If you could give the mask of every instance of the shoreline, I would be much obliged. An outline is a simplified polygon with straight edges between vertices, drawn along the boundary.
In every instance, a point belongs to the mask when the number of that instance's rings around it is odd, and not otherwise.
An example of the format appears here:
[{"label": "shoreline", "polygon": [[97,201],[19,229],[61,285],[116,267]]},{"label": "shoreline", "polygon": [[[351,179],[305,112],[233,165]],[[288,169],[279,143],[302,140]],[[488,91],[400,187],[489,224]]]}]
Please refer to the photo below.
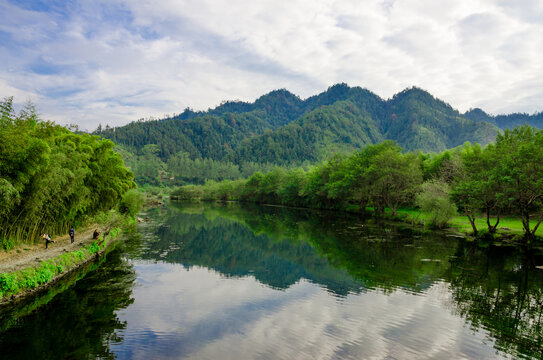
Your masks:
[{"label": "shoreline", "polygon": [[469,241],[480,241],[484,242],[488,241],[501,246],[505,245],[509,246],[535,248],[538,249],[543,248],[543,226],[539,229],[533,242],[529,243],[522,242],[523,236],[522,229],[516,228],[509,223],[512,221],[520,222],[520,218],[502,217],[502,224],[509,227],[499,227],[497,232],[489,238],[488,233],[483,223],[484,219],[480,216],[476,220],[478,224],[483,226],[478,229],[479,233],[476,237],[466,225],[462,215],[456,215],[448,222],[448,226],[440,229],[428,227],[425,223],[427,219],[420,217],[421,213],[417,211],[418,216],[413,216],[412,211],[408,208],[399,209],[396,216],[386,213],[382,216],[375,216],[372,211],[351,210],[345,209],[340,210],[327,208],[323,209],[280,204],[266,203],[245,202],[238,200],[206,199],[183,199],[178,197],[174,197],[170,200],[175,203],[190,203],[194,204],[201,203],[232,204],[238,204],[242,206],[246,204],[261,206],[295,209],[313,211],[323,211],[337,213],[344,213],[364,216],[382,221],[386,221],[399,222],[408,225],[419,227],[426,230],[451,232],[456,236],[461,237]]},{"label": "shoreline", "polygon": [[[70,241],[68,236],[57,237],[54,243],[50,244],[49,249],[39,246],[26,256],[22,256],[15,264],[1,264],[0,268],[11,270],[0,272],[0,307],[40,293],[74,271],[100,258],[116,244],[119,236],[122,232],[122,228],[135,220],[128,218],[121,218],[116,224],[110,227],[101,226],[102,232],[98,239],[92,239],[92,232],[97,226],[91,226],[81,233],[82,239],[71,244],[64,244]],[[56,251],[48,251],[56,244]],[[9,254],[2,259],[9,259]],[[42,257],[35,257],[38,253]]]}]

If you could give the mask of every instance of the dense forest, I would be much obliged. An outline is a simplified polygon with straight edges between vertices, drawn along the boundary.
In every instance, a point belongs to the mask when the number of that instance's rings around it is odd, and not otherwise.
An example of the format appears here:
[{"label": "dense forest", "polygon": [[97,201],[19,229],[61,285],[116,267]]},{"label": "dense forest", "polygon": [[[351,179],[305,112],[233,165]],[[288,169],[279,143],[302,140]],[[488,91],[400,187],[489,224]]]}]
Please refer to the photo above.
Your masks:
[{"label": "dense forest", "polygon": [[125,168],[121,156],[113,150],[114,144],[109,140],[87,134],[74,134],[65,128],[40,119],[32,105],[28,105],[17,114],[14,109],[12,98],[6,98],[0,104],[0,243],[3,248],[11,247],[16,243],[26,241],[33,242],[42,231],[52,234],[66,231],[71,226],[76,226],[87,217],[108,210],[117,205],[127,191],[135,186],[132,173]]},{"label": "dense forest", "polygon": [[369,145],[349,156],[336,156],[330,160],[320,163],[306,171],[299,168],[288,170],[279,167],[268,173],[257,172],[245,180],[209,182],[203,186],[191,185],[183,186],[172,193],[172,198],[198,200],[230,200],[318,208],[365,211],[369,208],[377,215],[384,216],[386,208],[395,217],[400,206],[415,206],[430,214],[432,226],[444,227],[457,210],[468,218],[475,236],[480,232],[474,220],[482,215],[486,220],[485,234],[495,234],[501,218],[504,214],[517,216],[521,219],[525,242],[530,242],[535,236],[543,218],[543,131],[527,126],[507,129],[496,137],[496,142],[483,148],[478,144],[467,143],[462,146],[436,154],[425,155],[421,153],[405,152],[395,143],[387,141],[374,145]]},{"label": "dense forest", "polygon": [[476,109],[472,109],[465,113],[464,116],[469,119],[480,122],[487,122],[495,125],[502,129],[513,128],[520,125],[528,125],[539,128],[543,128],[543,112],[541,112],[531,115],[524,113],[518,113],[493,116],[486,113],[477,107]]},{"label": "dense forest", "polygon": [[[216,180],[235,179],[243,177],[252,170],[268,171],[271,164],[289,168],[301,166],[305,168],[310,164],[329,159],[335,154],[348,154],[366,145],[379,143],[387,139],[396,141],[403,149],[411,151],[437,152],[458,146],[467,141],[486,144],[494,140],[499,128],[487,122],[476,121],[464,116],[447,104],[418,88],[407,89],[385,101],[370,91],[359,87],[350,87],[345,84],[337,84],[322,93],[303,100],[286,90],[277,90],[262,96],[253,103],[230,101],[205,112],[195,112],[189,109],[178,115],[160,120],[141,120],[119,128],[99,127],[94,133],[112,140],[123,149],[124,158],[132,169],[139,184],[165,185],[189,183],[203,183],[209,179]],[[180,171],[179,163],[190,164]]]}]

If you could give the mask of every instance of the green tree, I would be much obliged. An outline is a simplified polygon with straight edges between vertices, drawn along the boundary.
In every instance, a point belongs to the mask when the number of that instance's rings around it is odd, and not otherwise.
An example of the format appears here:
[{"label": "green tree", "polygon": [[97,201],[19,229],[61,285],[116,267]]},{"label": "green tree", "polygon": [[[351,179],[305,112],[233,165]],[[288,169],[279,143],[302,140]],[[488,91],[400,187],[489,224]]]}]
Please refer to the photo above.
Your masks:
[{"label": "green tree", "polygon": [[472,227],[473,235],[478,236],[478,230],[475,222],[476,218],[480,211],[482,205],[481,198],[483,191],[483,185],[474,172],[483,170],[476,166],[482,163],[482,150],[478,144],[473,145],[466,143],[463,148],[461,154],[461,163],[454,169],[453,182],[453,188],[450,196],[468,219]]},{"label": "green tree", "polygon": [[507,129],[496,138],[494,153],[498,160],[496,170],[504,182],[504,196],[513,208],[520,213],[527,241],[533,239],[538,228],[543,220],[543,132],[526,125],[517,127],[511,130]]},{"label": "green tree", "polygon": [[120,211],[123,213],[127,213],[132,216],[134,216],[140,212],[145,202],[145,196],[142,192],[135,189],[131,189],[124,194],[119,204]]},{"label": "green tree", "polygon": [[303,188],[305,187],[307,180],[307,176],[305,171],[300,168],[289,170],[285,176],[284,184],[278,191],[278,195],[281,200],[282,204],[286,205],[297,206],[304,206],[304,199],[302,195]]},{"label": "green tree", "polygon": [[450,199],[450,189],[448,184],[443,181],[434,179],[426,182],[421,186],[421,192],[416,197],[416,205],[424,212],[430,214],[430,224],[435,227],[440,228],[444,228],[452,217],[456,215],[456,208]]},{"label": "green tree", "polygon": [[81,221],[87,216],[114,207],[126,191],[135,186],[132,173],[125,168],[121,156],[113,151],[114,144],[110,141],[86,134],[74,134],[67,129],[50,122],[40,120],[33,105],[27,104],[18,114],[14,111],[12,97],[0,102],[0,238],[22,241],[33,241],[38,233],[46,230],[51,233],[64,232],[69,226]]},{"label": "green tree", "polygon": [[366,178],[369,185],[368,190],[376,212],[383,215],[386,206],[390,209],[393,216],[397,216],[397,210],[400,205],[411,202],[418,191],[419,186],[422,182],[422,172],[418,157],[414,153],[401,154],[401,148],[388,140],[380,144],[366,147],[363,151],[370,151],[372,155],[368,169],[366,171]]}]

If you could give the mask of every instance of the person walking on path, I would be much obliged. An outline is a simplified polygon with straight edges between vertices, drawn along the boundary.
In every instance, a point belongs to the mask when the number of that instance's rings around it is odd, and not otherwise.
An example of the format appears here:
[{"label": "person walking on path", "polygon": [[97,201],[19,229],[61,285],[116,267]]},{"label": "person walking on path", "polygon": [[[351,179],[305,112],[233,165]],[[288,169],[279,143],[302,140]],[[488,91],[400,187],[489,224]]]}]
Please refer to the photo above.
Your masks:
[{"label": "person walking on path", "polygon": [[41,236],[45,241],[45,245],[46,249],[48,248],[48,244],[50,243],[54,243],[56,241],[51,240],[51,238],[47,233],[43,233]]},{"label": "person walking on path", "polygon": [[75,231],[72,226],[69,231],[70,239],[71,239],[71,243],[74,243]]}]

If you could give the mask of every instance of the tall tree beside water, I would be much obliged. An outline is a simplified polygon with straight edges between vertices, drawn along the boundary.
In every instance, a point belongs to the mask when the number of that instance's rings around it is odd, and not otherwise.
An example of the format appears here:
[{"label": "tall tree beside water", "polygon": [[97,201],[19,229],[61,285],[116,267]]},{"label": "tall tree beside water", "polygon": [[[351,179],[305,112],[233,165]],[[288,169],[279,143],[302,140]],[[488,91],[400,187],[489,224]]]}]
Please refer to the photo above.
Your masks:
[{"label": "tall tree beside water", "polygon": [[[247,202],[266,203],[344,210],[363,210],[370,205],[376,214],[383,215],[388,208],[394,217],[400,206],[420,206],[424,202],[437,217],[432,220],[438,227],[443,227],[455,212],[450,200],[454,200],[459,211],[469,219],[474,235],[479,234],[475,219],[485,216],[488,232],[492,234],[497,230],[502,215],[519,216],[522,220],[526,240],[532,241],[543,219],[543,131],[525,126],[509,130],[498,136],[495,143],[483,148],[479,145],[467,143],[462,147],[431,155],[410,152],[404,153],[399,146],[390,141],[367,146],[349,156],[338,155],[305,171],[301,169],[290,170],[276,169],[268,173],[256,172],[246,180],[221,183],[210,183],[200,188],[192,187],[180,188],[171,195],[180,199],[229,200],[239,200]],[[437,193],[441,200],[428,202],[422,200],[435,198]],[[421,191],[426,194],[416,202],[417,196]],[[426,185],[421,187],[424,178]]]},{"label": "tall tree beside water", "polygon": [[[534,239],[537,230],[543,220],[543,131],[527,126],[522,126],[511,130],[507,129],[497,137],[495,144],[491,144],[483,149],[477,145],[466,145],[462,152],[462,168],[455,182],[453,196],[470,221],[476,235],[478,230],[475,226],[475,216],[480,213],[485,214],[489,233],[494,233],[499,223],[500,215],[504,213],[514,214],[521,217],[526,240]],[[491,214],[495,216],[495,221],[491,223],[490,218]]]},{"label": "tall tree beside water", "polygon": [[32,241],[40,232],[45,231],[52,233],[65,231],[68,227],[81,221],[85,217],[111,208],[116,205],[126,191],[135,186],[132,173],[125,168],[121,156],[113,151],[114,144],[110,141],[86,134],[75,134],[62,127],[40,119],[31,104],[18,113],[14,111],[12,97],[0,102],[0,238],[4,247],[12,246],[14,242],[27,240]]}]

